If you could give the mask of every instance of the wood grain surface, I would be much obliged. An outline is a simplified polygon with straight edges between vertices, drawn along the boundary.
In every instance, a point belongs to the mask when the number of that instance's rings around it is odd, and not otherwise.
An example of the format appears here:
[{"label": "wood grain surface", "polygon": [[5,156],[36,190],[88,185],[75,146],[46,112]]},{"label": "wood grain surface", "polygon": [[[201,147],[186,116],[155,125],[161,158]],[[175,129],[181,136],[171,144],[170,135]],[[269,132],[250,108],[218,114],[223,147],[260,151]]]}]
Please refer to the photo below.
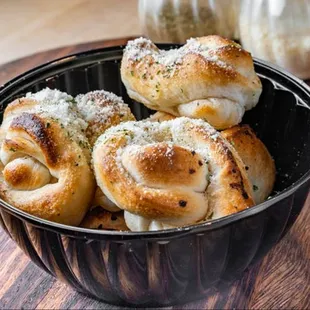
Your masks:
[{"label": "wood grain surface", "polygon": [[[272,249],[263,261],[244,273],[243,277],[224,290],[210,292],[205,299],[182,306],[170,307],[166,309],[250,309],[310,309],[310,195],[306,204],[296,222],[281,242]],[[121,309],[118,307],[109,305],[87,297],[76,292],[69,287],[48,275],[32,263],[0,228],[0,309],[85,309]],[[37,65],[62,56],[84,50],[108,46],[124,44],[126,40],[120,39],[66,47],[41,53],[4,65],[0,69],[0,84],[4,83],[13,77]]]}]

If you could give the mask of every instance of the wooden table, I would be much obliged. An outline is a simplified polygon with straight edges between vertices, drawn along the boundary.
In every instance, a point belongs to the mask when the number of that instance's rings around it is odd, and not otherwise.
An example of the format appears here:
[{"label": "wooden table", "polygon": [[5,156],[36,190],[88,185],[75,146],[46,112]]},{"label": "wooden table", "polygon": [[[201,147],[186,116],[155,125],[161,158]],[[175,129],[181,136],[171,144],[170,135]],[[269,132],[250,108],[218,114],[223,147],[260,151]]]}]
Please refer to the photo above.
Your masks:
[{"label": "wooden table", "polygon": [[[279,244],[273,248],[263,261],[244,273],[243,277],[236,282],[224,291],[216,292],[202,300],[182,306],[170,307],[172,309],[207,309],[214,308],[221,309],[225,308],[286,309],[310,309],[310,195],[296,223]],[[112,306],[87,297],[80,294],[45,273],[32,263],[4,232],[0,229],[0,309],[16,309],[25,308],[54,309],[65,308],[76,309],[89,308],[118,309],[118,307]],[[13,77],[37,65],[61,56],[89,49],[115,45],[124,44],[126,39],[115,40],[86,44],[57,49],[41,53],[9,63],[0,67],[0,85]]]}]

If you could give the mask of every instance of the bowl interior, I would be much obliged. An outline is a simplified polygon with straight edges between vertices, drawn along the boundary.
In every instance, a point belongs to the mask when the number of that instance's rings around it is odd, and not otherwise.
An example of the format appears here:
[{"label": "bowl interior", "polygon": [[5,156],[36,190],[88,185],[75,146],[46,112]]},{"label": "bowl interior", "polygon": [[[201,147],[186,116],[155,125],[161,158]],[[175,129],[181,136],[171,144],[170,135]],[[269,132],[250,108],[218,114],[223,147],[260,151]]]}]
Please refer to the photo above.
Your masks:
[{"label": "bowl interior", "polygon": [[[277,177],[273,195],[283,191],[305,176],[310,171],[310,128],[309,89],[292,76],[287,75],[263,62],[255,61],[256,72],[260,75],[263,86],[263,92],[257,106],[246,113],[242,122],[250,125],[265,144],[275,160],[277,171]],[[0,117],[2,122],[3,112],[8,103],[30,91],[35,92],[45,87],[56,88],[74,95],[98,89],[105,89],[123,97],[124,101],[129,104],[137,119],[147,118],[153,112],[142,105],[131,100],[128,96],[120,77],[120,63],[122,52],[122,47],[116,47],[86,53],[70,57],[41,66],[10,82],[0,91],[0,102],[1,106]]]}]

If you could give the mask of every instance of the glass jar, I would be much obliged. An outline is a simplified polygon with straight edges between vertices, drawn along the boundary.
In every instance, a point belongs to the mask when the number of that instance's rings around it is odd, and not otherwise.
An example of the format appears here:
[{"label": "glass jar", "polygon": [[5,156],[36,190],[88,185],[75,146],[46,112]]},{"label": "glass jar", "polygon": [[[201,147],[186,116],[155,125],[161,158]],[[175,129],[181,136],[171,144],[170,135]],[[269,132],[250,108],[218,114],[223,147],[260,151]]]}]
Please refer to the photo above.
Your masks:
[{"label": "glass jar", "polygon": [[143,33],[155,42],[183,43],[191,37],[195,37],[213,34],[217,34],[227,38],[238,39],[237,22],[240,0],[153,0],[139,0],[139,18],[143,29]]},{"label": "glass jar", "polygon": [[310,0],[243,0],[241,6],[239,21],[240,37],[243,47],[257,57],[275,63],[301,78],[305,79],[310,77]]}]

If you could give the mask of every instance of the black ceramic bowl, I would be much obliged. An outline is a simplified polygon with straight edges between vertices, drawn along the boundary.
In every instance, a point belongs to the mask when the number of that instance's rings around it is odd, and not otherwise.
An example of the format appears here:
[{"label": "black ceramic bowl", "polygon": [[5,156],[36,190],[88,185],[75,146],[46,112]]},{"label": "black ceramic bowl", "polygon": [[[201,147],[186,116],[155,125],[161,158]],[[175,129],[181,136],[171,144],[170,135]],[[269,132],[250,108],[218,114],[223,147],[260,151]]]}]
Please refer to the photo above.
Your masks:
[{"label": "black ceramic bowl", "polygon": [[[275,160],[278,174],[273,197],[265,202],[242,212],[203,224],[165,231],[137,233],[125,232],[100,231],[67,226],[39,219],[0,201],[0,223],[8,234],[36,264],[47,272],[72,286],[79,291],[113,304],[143,306],[166,306],[202,298],[208,289],[236,279],[251,264],[260,259],[280,240],[295,221],[302,208],[309,190],[310,169],[310,90],[304,83],[290,75],[264,62],[256,60],[255,66],[263,84],[263,92],[257,107],[246,113],[243,122],[251,125],[269,149]],[[38,91],[44,87],[57,88],[73,95],[99,89],[109,90],[124,97],[125,102],[129,103],[138,119],[147,117],[151,111],[129,99],[120,78],[119,67],[123,47],[114,47],[79,54],[63,58],[32,70],[4,85],[0,91],[1,114],[8,103],[29,91]]]}]

